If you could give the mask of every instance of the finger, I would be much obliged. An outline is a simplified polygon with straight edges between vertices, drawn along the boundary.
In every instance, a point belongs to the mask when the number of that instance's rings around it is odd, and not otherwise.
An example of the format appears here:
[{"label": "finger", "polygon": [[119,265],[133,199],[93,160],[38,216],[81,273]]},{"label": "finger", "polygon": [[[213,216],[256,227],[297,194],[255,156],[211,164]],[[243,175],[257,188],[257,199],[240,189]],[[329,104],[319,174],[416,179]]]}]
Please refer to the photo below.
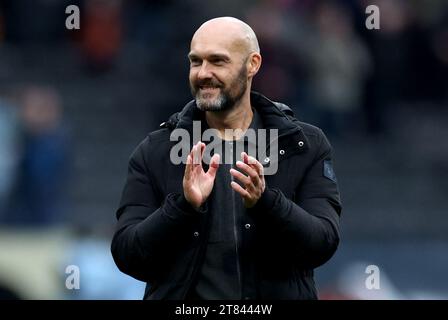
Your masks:
[{"label": "finger", "polygon": [[207,174],[211,175],[214,178],[219,167],[220,157],[220,155],[218,154],[214,154],[211,159],[210,161],[209,170],[208,168]]},{"label": "finger", "polygon": [[258,173],[255,169],[244,163],[240,161],[237,161],[236,164],[239,169],[240,169],[249,176],[255,185],[259,185],[260,181],[260,178]]},{"label": "finger", "polygon": [[248,156],[246,152],[242,152],[241,154],[241,158],[244,163],[249,164],[248,161]]},{"label": "finger", "polygon": [[193,161],[193,154],[194,144],[192,148],[190,151],[189,155],[191,156],[191,157]]},{"label": "finger", "polygon": [[193,147],[193,163],[195,167],[201,163],[200,160],[200,146],[201,145],[197,144]]},{"label": "finger", "polygon": [[238,180],[245,186],[247,186],[251,184],[252,182],[252,180],[247,176],[236,170],[232,168],[231,170],[230,168],[230,172],[233,177]]},{"label": "finger", "polygon": [[259,162],[253,157],[249,156],[246,152],[242,152],[241,155],[242,161],[247,164],[249,165],[253,165],[257,162]]},{"label": "finger", "polygon": [[200,142],[200,145],[201,155],[200,157],[201,163],[205,152],[205,147],[206,147],[205,143]]},{"label": "finger", "polygon": [[250,194],[243,188],[237,183],[233,181],[231,183],[231,187],[237,192],[245,199],[250,199]]},{"label": "finger", "polygon": [[262,165],[258,160],[251,156],[248,156],[248,161],[250,166],[256,169],[257,172],[260,176],[264,174],[264,169]]},{"label": "finger", "polygon": [[187,157],[186,165],[185,170],[185,171],[184,175],[186,180],[189,180],[191,176],[192,165],[192,161],[191,152]]},{"label": "finger", "polygon": [[242,152],[241,155],[242,158],[244,163],[250,166],[255,169],[258,173],[258,175],[262,175],[263,173],[263,167],[259,161],[255,158],[251,156],[249,156],[246,152]]}]

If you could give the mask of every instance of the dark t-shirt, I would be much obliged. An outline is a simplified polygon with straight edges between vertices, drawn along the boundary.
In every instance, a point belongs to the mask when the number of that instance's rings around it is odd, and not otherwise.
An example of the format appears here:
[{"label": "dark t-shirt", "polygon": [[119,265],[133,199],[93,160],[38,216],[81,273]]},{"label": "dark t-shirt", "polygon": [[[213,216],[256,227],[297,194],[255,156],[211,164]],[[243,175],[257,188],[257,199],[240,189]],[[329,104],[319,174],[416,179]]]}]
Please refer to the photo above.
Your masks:
[{"label": "dark t-shirt", "polygon": [[[241,217],[246,213],[241,196],[233,190],[230,184],[233,178],[229,172],[232,167],[238,170],[235,165],[236,161],[241,160],[241,156],[238,152],[237,143],[244,143],[244,150],[248,151],[248,141],[243,137],[237,141],[225,141],[220,139],[214,143],[221,143],[222,152],[221,161],[214,184],[214,188],[208,200],[209,213],[211,216],[210,231],[204,259],[199,274],[198,280],[193,290],[191,298],[195,299],[218,300],[224,299],[237,300],[242,298],[241,288],[242,278],[242,272],[240,264],[241,229],[242,231]],[[254,129],[262,128],[261,118],[253,108],[254,115],[250,127]],[[206,121],[202,121],[204,130],[208,128]],[[223,159],[228,159],[225,164]]]}]

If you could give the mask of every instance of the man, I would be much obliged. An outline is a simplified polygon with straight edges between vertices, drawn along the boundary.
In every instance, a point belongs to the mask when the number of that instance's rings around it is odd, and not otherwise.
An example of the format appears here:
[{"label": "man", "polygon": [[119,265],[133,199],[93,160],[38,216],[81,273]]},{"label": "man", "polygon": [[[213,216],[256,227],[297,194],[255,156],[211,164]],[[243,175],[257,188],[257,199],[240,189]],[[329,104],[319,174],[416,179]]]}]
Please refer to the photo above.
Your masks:
[{"label": "man", "polygon": [[[131,155],[127,180],[117,214],[118,223],[111,247],[116,264],[121,271],[148,284],[144,299],[317,299],[312,270],[323,264],[334,254],[339,242],[339,217],[341,209],[337,183],[332,167],[331,146],[320,129],[298,121],[287,106],[274,102],[250,90],[252,81],[261,66],[261,57],[256,36],[248,25],[234,18],[225,17],[208,20],[193,35],[189,56],[190,64],[190,84],[194,99],[162,125],[162,129],[150,133]],[[195,121],[200,123],[203,129],[214,129],[219,137],[212,142],[226,151],[213,153],[208,165],[201,163],[205,153],[206,144],[200,141],[192,141],[184,164],[173,164],[171,151],[175,144],[170,138],[178,129],[193,134]],[[270,141],[270,156],[260,159],[246,152],[233,153],[237,141],[249,144],[243,136],[246,131],[263,129],[277,133],[278,138]],[[277,169],[269,175],[264,174],[271,162],[276,162]],[[262,149],[257,141],[257,148]]]}]

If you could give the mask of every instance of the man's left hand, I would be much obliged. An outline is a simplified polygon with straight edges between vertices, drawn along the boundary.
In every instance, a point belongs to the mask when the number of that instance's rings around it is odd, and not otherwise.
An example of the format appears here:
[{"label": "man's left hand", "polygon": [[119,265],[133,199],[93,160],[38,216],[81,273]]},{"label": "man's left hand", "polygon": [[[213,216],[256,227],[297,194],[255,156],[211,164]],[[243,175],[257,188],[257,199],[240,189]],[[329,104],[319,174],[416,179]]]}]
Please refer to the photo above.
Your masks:
[{"label": "man's left hand", "polygon": [[239,171],[232,168],[230,171],[231,175],[240,182],[242,186],[233,180],[231,183],[231,187],[243,197],[245,207],[250,208],[254,206],[257,202],[263,193],[265,189],[265,181],[263,171],[263,166],[256,159],[252,157],[247,155],[247,153],[243,152],[241,154],[242,161],[237,161],[236,165],[242,172]]}]

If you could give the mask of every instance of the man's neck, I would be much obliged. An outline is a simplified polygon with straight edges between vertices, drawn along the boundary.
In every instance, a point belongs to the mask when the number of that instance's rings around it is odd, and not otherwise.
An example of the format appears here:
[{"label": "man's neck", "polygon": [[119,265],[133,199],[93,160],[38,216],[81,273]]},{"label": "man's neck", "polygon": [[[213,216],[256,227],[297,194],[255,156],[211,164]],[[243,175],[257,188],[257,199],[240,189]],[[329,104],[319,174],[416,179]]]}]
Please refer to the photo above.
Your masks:
[{"label": "man's neck", "polygon": [[[216,129],[221,139],[226,140],[232,140],[239,139],[246,131],[249,127],[252,121],[253,113],[250,102],[250,97],[247,93],[232,109],[223,111],[216,112],[208,111],[206,113],[206,120],[210,128]],[[233,129],[230,131],[226,131],[226,129]],[[234,131],[238,129],[241,131]]]}]

